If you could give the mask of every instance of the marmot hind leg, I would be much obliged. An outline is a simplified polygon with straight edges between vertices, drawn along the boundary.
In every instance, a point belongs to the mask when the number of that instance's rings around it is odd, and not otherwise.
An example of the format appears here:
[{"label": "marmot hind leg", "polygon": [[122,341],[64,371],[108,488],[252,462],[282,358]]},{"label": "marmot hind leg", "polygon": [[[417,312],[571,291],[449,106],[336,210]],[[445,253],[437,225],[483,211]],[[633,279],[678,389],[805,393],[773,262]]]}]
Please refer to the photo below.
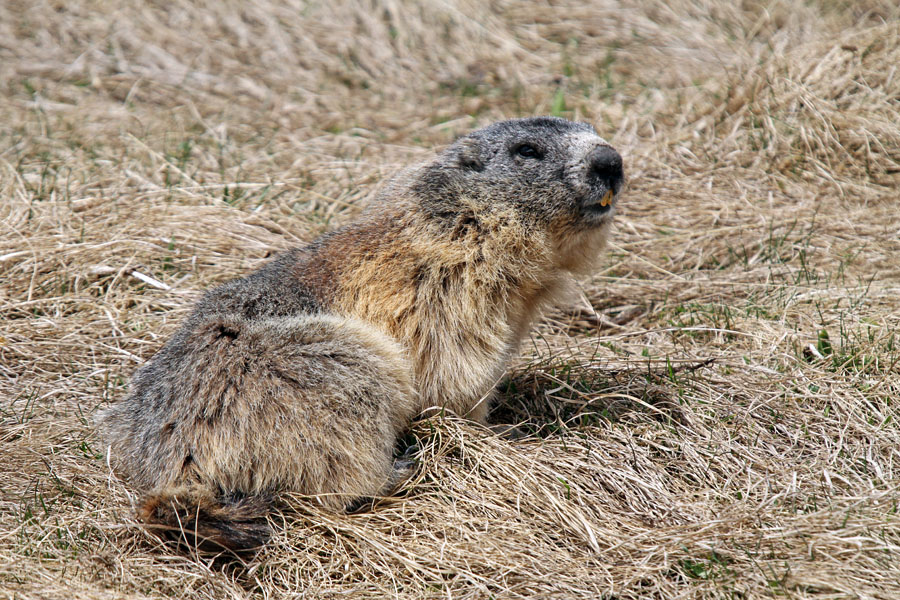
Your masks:
[{"label": "marmot hind leg", "polygon": [[[275,498],[280,491],[316,496],[323,505],[339,511],[357,498],[388,494],[397,482],[393,457],[395,442],[414,416],[418,405],[411,379],[412,369],[400,346],[380,331],[359,321],[331,315],[308,315],[251,321],[224,316],[204,317],[137,373],[131,395],[104,415],[102,425],[111,443],[111,458],[148,493],[143,513],[150,522],[165,527],[182,528],[175,506],[180,505],[186,514],[194,504],[225,524],[229,510],[214,512],[218,497],[225,509],[232,498]],[[241,540],[230,541],[224,524],[216,536],[240,548]],[[239,510],[241,522],[254,523],[246,508]],[[242,499],[241,507],[258,507],[260,503]]]}]

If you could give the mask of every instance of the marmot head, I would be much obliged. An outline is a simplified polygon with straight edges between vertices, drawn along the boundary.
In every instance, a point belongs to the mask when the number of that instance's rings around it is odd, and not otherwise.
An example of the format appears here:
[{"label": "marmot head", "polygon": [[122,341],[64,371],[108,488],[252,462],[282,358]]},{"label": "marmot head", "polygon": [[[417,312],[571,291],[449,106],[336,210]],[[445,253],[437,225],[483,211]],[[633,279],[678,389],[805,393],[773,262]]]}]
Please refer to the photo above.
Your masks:
[{"label": "marmot head", "polygon": [[[557,248],[568,254],[586,255],[599,248],[615,210],[615,203],[624,181],[622,158],[590,125],[553,117],[535,117],[498,122],[460,138],[414,176],[412,188],[422,209],[431,217],[450,226],[489,220],[496,224],[498,215],[511,219],[533,231],[537,229],[546,233]],[[572,257],[578,263],[586,256]],[[597,248],[586,248],[584,243]]]}]

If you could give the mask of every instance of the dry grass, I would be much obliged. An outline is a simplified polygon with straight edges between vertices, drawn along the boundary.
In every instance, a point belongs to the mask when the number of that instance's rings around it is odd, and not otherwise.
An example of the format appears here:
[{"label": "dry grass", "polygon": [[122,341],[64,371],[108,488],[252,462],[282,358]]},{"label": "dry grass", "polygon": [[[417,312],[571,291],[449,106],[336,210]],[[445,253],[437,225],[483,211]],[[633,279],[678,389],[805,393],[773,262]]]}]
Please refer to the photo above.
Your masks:
[{"label": "dry grass", "polygon": [[[0,7],[0,590],[9,598],[385,598],[900,598],[900,339],[895,335],[900,321],[900,14],[893,0],[599,1],[590,4],[455,0],[436,6],[405,1],[92,3],[6,1]],[[421,422],[410,433],[424,450],[420,473],[401,496],[354,515],[324,514],[300,498],[269,546],[245,565],[225,564],[161,547],[134,522],[127,486],[110,475],[89,422],[95,409],[122,397],[129,374],[158,348],[203,288],[258,267],[267,256],[347,220],[386,176],[466,130],[503,117],[550,113],[590,121],[625,154],[630,183],[606,268],[584,286],[584,301],[548,315],[502,387],[495,422],[517,422],[532,435],[511,441],[454,418]]]}]

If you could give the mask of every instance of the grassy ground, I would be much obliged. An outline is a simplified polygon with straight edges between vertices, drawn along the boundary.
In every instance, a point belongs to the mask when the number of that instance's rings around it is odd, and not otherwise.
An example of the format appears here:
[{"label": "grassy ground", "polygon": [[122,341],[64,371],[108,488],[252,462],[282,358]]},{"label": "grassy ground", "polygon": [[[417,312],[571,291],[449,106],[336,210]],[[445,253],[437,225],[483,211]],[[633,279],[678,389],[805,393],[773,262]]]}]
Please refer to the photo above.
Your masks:
[{"label": "grassy ground", "polygon": [[[40,2],[0,3],[0,595],[12,598],[594,598],[900,598],[900,335],[900,11],[893,0],[632,0],[580,3],[454,0],[439,5],[401,0],[328,2]],[[546,316],[501,387],[494,422],[519,422],[534,435],[510,441],[454,418],[421,422],[411,432],[425,450],[421,471],[400,496],[354,516],[327,514],[300,500],[268,547],[242,567],[163,548],[136,525],[127,485],[111,476],[89,422],[95,410],[122,397],[132,371],[161,345],[203,289],[260,266],[268,256],[351,219],[385,177],[464,132],[501,118],[552,113],[590,122],[623,153],[630,182],[604,269],[583,284],[583,298]]]}]

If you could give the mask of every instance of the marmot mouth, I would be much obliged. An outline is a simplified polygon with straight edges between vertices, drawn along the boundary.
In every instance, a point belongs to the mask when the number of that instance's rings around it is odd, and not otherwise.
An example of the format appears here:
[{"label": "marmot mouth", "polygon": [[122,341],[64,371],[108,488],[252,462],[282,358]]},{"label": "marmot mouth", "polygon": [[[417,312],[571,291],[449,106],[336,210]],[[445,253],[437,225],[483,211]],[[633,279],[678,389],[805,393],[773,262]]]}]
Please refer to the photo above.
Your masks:
[{"label": "marmot mouth", "polygon": [[581,206],[583,212],[587,215],[603,215],[609,212],[613,209],[617,195],[612,189],[607,189],[601,194],[595,194],[591,194],[582,201]]}]

